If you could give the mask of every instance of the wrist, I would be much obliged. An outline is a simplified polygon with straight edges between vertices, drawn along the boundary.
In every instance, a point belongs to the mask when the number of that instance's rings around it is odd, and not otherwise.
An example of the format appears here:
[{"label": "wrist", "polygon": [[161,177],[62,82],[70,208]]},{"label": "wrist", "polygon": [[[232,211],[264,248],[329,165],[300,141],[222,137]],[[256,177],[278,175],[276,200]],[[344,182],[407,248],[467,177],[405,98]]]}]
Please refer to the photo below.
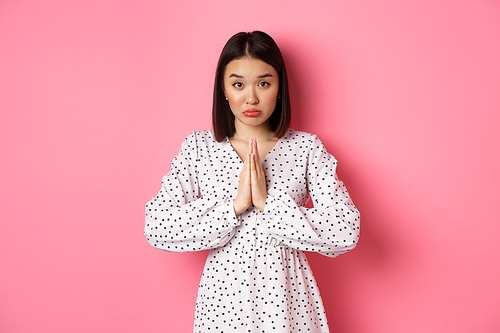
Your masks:
[{"label": "wrist", "polygon": [[235,200],[233,200],[233,207],[235,214],[235,215],[239,215],[249,206],[242,205],[239,201]]},{"label": "wrist", "polygon": [[265,210],[266,200],[265,200],[258,202],[254,202],[255,207],[256,207],[262,212],[266,211]]}]

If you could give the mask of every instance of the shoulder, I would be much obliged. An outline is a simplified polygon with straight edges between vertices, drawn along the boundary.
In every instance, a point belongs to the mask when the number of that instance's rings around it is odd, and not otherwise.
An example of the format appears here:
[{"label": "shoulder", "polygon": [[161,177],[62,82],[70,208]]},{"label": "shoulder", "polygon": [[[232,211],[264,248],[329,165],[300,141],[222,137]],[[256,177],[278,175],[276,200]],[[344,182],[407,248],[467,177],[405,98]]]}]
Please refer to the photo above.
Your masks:
[{"label": "shoulder", "polygon": [[295,130],[290,128],[282,139],[284,141],[286,141],[290,143],[299,144],[304,144],[308,146],[313,146],[316,142],[320,142],[316,135],[314,134],[302,131]]},{"label": "shoulder", "polygon": [[311,157],[317,157],[321,156],[325,158],[331,159],[336,161],[335,157],[330,154],[327,150],[322,141],[318,138],[316,134],[300,131],[289,129],[287,133],[282,139],[288,141],[288,144],[298,146],[298,148],[304,151],[307,151]]},{"label": "shoulder", "polygon": [[185,139],[182,145],[182,150],[191,152],[189,154],[196,154],[197,159],[202,156],[210,156],[215,153],[223,149],[227,143],[227,141],[219,142],[216,141],[212,130],[202,130],[191,132]]},{"label": "shoulder", "polygon": [[190,146],[202,146],[216,142],[212,130],[201,130],[197,131],[193,131],[188,135],[185,137],[184,144],[186,144]]}]

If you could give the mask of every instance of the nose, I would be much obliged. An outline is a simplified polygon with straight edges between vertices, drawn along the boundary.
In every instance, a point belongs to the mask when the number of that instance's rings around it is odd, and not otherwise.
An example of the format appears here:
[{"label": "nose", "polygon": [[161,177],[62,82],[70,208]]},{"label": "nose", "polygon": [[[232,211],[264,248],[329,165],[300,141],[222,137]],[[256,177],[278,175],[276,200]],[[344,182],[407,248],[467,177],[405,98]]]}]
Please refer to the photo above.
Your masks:
[{"label": "nose", "polygon": [[247,97],[247,104],[254,105],[258,103],[259,102],[255,89],[249,89],[249,93]]}]

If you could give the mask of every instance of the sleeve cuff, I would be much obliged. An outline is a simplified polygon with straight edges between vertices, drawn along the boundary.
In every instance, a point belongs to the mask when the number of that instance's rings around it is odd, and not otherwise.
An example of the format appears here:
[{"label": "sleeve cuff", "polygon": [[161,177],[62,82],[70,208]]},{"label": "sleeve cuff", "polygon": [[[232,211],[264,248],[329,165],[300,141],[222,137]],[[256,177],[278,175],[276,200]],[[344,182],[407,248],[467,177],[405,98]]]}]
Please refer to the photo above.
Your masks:
[{"label": "sleeve cuff", "polygon": [[273,205],[274,199],[273,195],[269,192],[266,199],[265,207],[264,212],[263,211],[264,216],[268,216],[271,214],[272,214],[273,209]]},{"label": "sleeve cuff", "polygon": [[226,200],[225,205],[225,211],[227,219],[229,226],[236,226],[240,225],[240,221],[239,217],[237,217],[234,211],[234,206],[233,201],[235,200],[229,199],[231,200]]},{"label": "sleeve cuff", "polygon": [[263,221],[264,221],[267,229],[270,230],[274,228],[275,228],[277,222],[276,221],[276,199],[275,197],[278,193],[272,189],[269,189],[267,197],[264,211],[262,214]]}]

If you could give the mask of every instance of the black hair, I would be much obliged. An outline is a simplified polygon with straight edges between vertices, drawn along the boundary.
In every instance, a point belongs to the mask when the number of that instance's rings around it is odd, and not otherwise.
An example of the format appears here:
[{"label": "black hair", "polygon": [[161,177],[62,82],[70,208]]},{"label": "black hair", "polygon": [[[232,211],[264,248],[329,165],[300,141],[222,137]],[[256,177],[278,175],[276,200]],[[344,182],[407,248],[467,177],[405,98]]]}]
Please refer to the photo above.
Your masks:
[{"label": "black hair", "polygon": [[232,137],[236,131],[234,122],[235,118],[225,98],[224,89],[224,74],[227,64],[233,60],[244,57],[248,57],[261,60],[272,66],[278,74],[280,86],[275,110],[269,119],[270,130],[275,133],[276,137],[280,138],[284,136],[290,125],[291,109],[288,86],[287,74],[284,61],[280,50],[272,37],[265,33],[260,31],[255,31],[251,32],[241,32],[234,35],[227,41],[220,55],[216,71],[214,89],[212,116],[213,129],[215,138],[218,142],[222,142],[226,138]]}]

